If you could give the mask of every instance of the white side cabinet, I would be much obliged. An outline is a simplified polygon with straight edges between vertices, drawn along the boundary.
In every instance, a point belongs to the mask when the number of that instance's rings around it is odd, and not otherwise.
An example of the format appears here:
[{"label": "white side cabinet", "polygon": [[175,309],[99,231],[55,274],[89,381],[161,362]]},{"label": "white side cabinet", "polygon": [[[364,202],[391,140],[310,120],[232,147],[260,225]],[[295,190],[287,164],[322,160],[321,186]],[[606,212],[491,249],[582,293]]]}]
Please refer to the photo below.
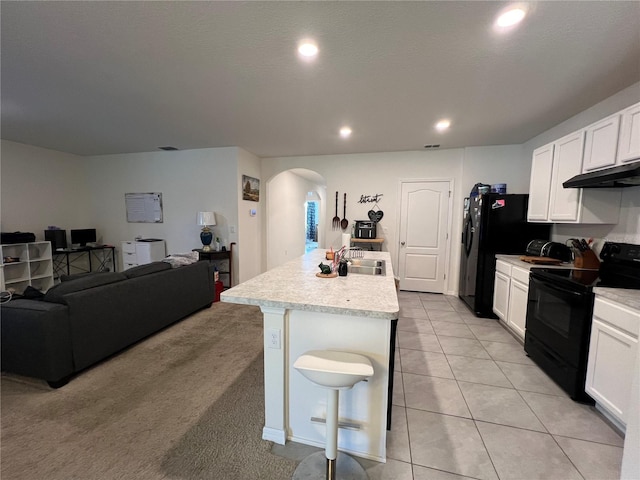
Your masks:
[{"label": "white side cabinet", "polygon": [[497,260],[496,265],[493,305],[493,311],[509,329],[524,341],[528,293],[529,271],[528,269],[518,267],[501,260]]},{"label": "white side cabinet", "polygon": [[563,188],[563,182],[582,172],[585,133],[584,129],[566,136],[552,143],[536,149],[533,154],[529,198],[528,221],[533,222],[557,223],[618,224],[621,195],[620,189],[591,189]]},{"label": "white side cabinet", "polygon": [[152,241],[126,241],[122,243],[123,270],[126,270],[135,266],[146,264],[156,261],[162,260],[166,255],[166,249],[164,240],[156,240]]},{"label": "white side cabinet", "polygon": [[512,269],[509,294],[509,306],[507,320],[507,324],[515,334],[516,333],[524,342],[526,321],[529,282],[529,270],[520,268],[514,266]]},{"label": "white side cabinet", "polygon": [[496,260],[496,268],[493,301],[493,312],[502,320],[506,323],[509,305],[509,291],[511,278],[511,265],[501,260]]},{"label": "white side cabinet", "polygon": [[629,107],[621,112],[621,120],[619,140],[617,152],[617,163],[621,164],[635,160],[640,159],[640,102]]},{"label": "white side cabinet", "polygon": [[11,291],[21,295],[29,285],[41,291],[45,292],[54,285],[51,243],[47,241],[0,245],[0,257],[3,261],[0,265],[0,291]]},{"label": "white side cabinet", "polygon": [[629,408],[638,408],[629,404],[634,364],[638,348],[638,338],[640,326],[640,313],[616,302],[595,296],[585,391],[595,400],[599,407],[607,412],[622,427],[626,426],[629,412]]}]

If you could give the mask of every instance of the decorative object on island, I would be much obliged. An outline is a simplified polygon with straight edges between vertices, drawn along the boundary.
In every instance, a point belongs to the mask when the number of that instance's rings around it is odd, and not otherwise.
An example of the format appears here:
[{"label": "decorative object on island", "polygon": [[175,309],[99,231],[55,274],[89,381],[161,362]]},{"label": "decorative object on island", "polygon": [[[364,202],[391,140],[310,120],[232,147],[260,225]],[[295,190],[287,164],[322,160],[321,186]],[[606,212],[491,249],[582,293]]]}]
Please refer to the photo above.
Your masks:
[{"label": "decorative object on island", "polygon": [[210,246],[213,238],[213,234],[209,227],[216,225],[215,214],[214,212],[206,211],[204,212],[198,212],[197,217],[197,225],[203,226],[202,230],[200,234],[200,238],[203,245],[202,250],[207,251],[211,250]]}]

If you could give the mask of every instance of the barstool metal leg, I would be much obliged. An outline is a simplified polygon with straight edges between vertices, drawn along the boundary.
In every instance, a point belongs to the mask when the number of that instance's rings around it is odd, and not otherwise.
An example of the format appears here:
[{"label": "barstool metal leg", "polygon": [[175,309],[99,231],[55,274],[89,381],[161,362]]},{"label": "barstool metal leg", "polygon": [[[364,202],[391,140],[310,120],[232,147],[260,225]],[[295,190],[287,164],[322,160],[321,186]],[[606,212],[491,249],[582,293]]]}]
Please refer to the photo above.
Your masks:
[{"label": "barstool metal leg", "polygon": [[329,389],[327,392],[326,430],[326,440],[325,453],[327,460],[326,480],[335,480],[335,474],[336,470],[335,465],[337,454],[338,424],[338,419],[339,391],[336,389]]}]

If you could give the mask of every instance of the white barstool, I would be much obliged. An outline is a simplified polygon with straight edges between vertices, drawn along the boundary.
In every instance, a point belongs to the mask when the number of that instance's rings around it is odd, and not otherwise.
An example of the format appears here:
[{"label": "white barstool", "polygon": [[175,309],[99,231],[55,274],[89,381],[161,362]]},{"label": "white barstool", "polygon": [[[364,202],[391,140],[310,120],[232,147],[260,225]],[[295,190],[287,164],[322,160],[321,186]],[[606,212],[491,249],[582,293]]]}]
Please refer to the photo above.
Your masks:
[{"label": "white barstool", "polygon": [[[337,454],[339,391],[351,389],[355,384],[372,376],[374,372],[373,367],[369,359],[362,355],[348,352],[324,350],[311,350],[302,355],[294,362],[294,368],[316,385],[327,389],[326,436],[325,448],[326,468],[325,479],[330,480],[336,480],[336,460]],[[319,456],[316,452],[303,460],[294,473],[293,479],[312,478],[320,478],[317,466]],[[341,453],[340,458],[340,467],[348,472],[346,478],[352,479],[369,478],[359,463],[349,456]]]}]

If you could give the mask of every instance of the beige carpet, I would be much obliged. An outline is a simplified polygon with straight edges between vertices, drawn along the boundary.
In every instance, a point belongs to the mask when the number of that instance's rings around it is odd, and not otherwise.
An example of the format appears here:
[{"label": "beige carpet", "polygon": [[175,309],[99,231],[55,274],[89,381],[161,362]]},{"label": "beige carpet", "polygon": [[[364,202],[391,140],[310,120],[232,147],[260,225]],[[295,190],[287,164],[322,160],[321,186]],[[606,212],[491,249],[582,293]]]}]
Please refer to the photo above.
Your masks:
[{"label": "beige carpet", "polygon": [[263,401],[262,316],[259,308],[217,303],[209,309],[202,311],[84,372],[60,389],[51,390],[42,382],[3,374],[1,386],[1,445],[0,470],[2,480],[136,479],[290,479],[297,462],[270,454],[271,443],[261,440],[264,412]]}]

